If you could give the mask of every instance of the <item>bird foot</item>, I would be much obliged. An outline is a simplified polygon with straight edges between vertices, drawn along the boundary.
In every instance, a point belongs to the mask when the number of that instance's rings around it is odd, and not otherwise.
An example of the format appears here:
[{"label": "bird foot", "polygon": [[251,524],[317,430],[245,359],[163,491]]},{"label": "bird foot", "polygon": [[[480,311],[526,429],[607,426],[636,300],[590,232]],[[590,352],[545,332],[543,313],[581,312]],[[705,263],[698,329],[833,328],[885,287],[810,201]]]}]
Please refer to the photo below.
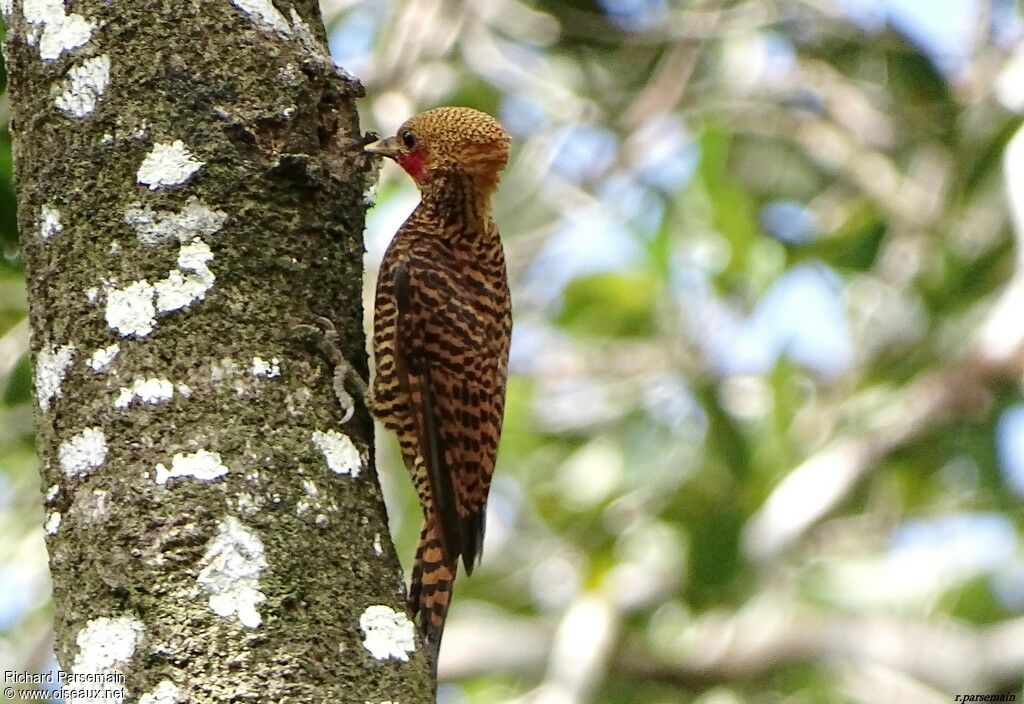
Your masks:
[{"label": "bird foot", "polygon": [[365,403],[367,394],[367,383],[358,373],[345,356],[339,345],[339,335],[332,321],[325,317],[319,316],[315,318],[317,325],[301,324],[293,328],[295,333],[315,336],[319,350],[333,367],[333,387],[335,395],[343,411],[342,424],[347,423],[353,416],[355,409],[355,401],[346,384],[350,383],[357,396]]}]

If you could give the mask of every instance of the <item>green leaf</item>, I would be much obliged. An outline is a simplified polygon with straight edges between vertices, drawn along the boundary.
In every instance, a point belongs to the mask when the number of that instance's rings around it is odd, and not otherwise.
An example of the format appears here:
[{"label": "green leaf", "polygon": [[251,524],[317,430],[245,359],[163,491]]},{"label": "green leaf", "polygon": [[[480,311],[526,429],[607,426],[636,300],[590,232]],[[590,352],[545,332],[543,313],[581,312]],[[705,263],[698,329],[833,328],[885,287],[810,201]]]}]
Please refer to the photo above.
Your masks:
[{"label": "green leaf", "polygon": [[7,384],[3,392],[3,404],[9,407],[29,402],[31,398],[32,378],[31,367],[28,354],[24,354],[21,358],[8,379]]},{"label": "green leaf", "polygon": [[644,337],[653,335],[657,329],[655,322],[655,307],[658,288],[657,283],[648,272],[629,273],[600,273],[585,276],[572,280],[564,290],[562,308],[554,320],[559,326],[582,335],[604,337]]},{"label": "green leaf", "polygon": [[746,189],[732,177],[729,163],[731,136],[713,127],[704,132],[700,140],[701,157],[698,173],[709,200],[713,226],[728,241],[732,254],[728,268],[733,275],[740,275],[745,271],[750,248],[757,238],[761,237],[755,204]]},{"label": "green leaf", "polygon": [[870,203],[864,202],[836,231],[806,244],[788,247],[792,263],[810,260],[823,261],[835,269],[850,271],[868,271],[873,267],[888,229],[888,224]]}]

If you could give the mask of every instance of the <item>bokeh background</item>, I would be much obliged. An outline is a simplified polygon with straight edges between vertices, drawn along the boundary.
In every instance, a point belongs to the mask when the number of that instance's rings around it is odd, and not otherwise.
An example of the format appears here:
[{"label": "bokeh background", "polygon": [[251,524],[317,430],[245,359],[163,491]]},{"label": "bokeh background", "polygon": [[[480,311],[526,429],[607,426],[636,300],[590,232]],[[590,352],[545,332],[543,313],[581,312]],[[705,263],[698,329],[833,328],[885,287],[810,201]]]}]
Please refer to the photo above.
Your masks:
[{"label": "bokeh background", "polygon": [[[495,204],[509,259],[516,319],[506,424],[492,495],[483,564],[471,579],[461,579],[443,647],[442,703],[939,704],[959,694],[1024,694],[1024,398],[1024,135],[1024,23],[1015,0],[565,0],[383,1],[323,0],[333,56],[367,86],[362,126],[387,134],[414,112],[441,104],[471,105],[497,115],[515,138],[514,155]],[[16,238],[8,133],[0,130],[0,659],[3,668],[51,668],[49,589],[32,427],[23,274]],[[367,223],[367,291],[385,245],[418,199],[409,179],[387,164]],[[420,516],[391,439],[380,433],[381,463],[395,538],[404,561],[413,554]],[[10,106],[0,98],[0,125],[6,126]]]}]

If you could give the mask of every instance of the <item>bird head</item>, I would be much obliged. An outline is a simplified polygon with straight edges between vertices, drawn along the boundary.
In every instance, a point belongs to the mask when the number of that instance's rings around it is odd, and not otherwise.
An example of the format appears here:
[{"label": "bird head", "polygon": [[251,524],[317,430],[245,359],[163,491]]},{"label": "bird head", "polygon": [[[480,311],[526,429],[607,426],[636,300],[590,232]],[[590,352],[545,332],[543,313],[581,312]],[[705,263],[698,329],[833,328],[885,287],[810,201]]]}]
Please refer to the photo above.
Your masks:
[{"label": "bird head", "polygon": [[507,133],[495,119],[484,113],[468,107],[441,107],[427,111],[409,119],[399,127],[395,136],[373,142],[365,147],[366,151],[394,159],[414,179],[421,190],[453,174],[469,177],[477,188],[487,192],[493,190],[497,183],[499,174],[508,161],[510,139]]}]

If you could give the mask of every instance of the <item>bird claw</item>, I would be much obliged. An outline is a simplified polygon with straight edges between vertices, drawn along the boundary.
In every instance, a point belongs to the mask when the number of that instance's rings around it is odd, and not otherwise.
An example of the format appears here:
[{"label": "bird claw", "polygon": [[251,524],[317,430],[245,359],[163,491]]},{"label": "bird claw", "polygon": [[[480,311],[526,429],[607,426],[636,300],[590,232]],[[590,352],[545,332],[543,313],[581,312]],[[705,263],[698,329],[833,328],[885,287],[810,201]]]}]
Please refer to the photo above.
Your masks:
[{"label": "bird claw", "polygon": [[337,342],[339,338],[336,327],[330,319],[323,316],[315,316],[314,319],[322,328],[322,334],[325,339],[333,343]]},{"label": "bird claw", "polygon": [[359,395],[365,400],[367,384],[359,375],[340,349],[338,332],[332,321],[324,316],[315,316],[316,325],[302,324],[293,327],[293,331],[300,334],[316,336],[317,346],[333,367],[333,379],[332,384],[335,395],[343,412],[341,424],[345,424],[353,417],[355,410],[355,400],[346,387],[346,382],[351,380]]},{"label": "bird claw", "polygon": [[319,342],[324,341],[333,345],[338,344],[339,336],[336,328],[331,320],[322,316],[315,316],[316,325],[308,324],[299,324],[292,327],[292,332],[297,335],[302,335],[315,336]]},{"label": "bird claw", "polygon": [[354,415],[355,409],[354,399],[352,397],[346,390],[339,393],[336,386],[335,391],[336,397],[342,409],[343,415],[339,422],[340,425],[344,425],[348,423]]},{"label": "bird claw", "polygon": [[297,336],[305,336],[318,335],[322,334],[322,330],[315,326],[307,324],[298,324],[291,328],[292,333]]},{"label": "bird claw", "polygon": [[339,350],[336,359],[340,360],[341,364],[335,363],[332,383],[335,395],[338,401],[343,413],[340,424],[344,425],[353,417],[355,410],[355,403],[353,397],[345,387],[345,381],[352,375],[356,375],[355,371],[344,357]]}]

